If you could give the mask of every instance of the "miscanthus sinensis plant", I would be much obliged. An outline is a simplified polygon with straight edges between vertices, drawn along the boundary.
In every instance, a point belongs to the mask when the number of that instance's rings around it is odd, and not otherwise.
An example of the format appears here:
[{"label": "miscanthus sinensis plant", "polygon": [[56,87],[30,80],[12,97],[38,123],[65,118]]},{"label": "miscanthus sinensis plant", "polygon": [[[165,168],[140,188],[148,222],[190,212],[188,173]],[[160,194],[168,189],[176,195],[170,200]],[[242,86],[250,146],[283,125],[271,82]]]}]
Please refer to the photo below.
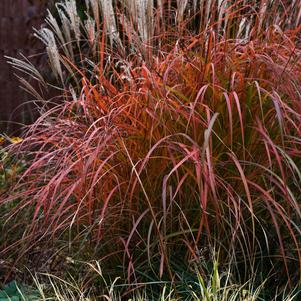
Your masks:
[{"label": "miscanthus sinensis plant", "polygon": [[[215,0],[209,1],[107,1],[87,0],[80,3],[73,0],[57,2],[55,16],[49,12],[45,27],[35,31],[35,36],[45,44],[51,81],[27,60],[10,59],[10,63],[39,82],[41,90],[37,90],[24,78],[20,79],[24,88],[40,102],[41,117],[25,131],[23,142],[11,147],[11,152],[27,158],[29,165],[7,198],[0,201],[2,205],[19,200],[6,221],[5,232],[15,236],[14,242],[2,245],[0,256],[17,256],[16,264],[37,248],[42,249],[59,241],[68,241],[68,250],[86,259],[97,255],[112,274],[120,267],[128,283],[159,279],[180,280],[182,271],[199,262],[213,245],[219,249],[219,262],[234,264],[237,279],[244,280],[255,274],[262,280],[275,272],[274,286],[298,283],[300,277],[301,255],[300,242],[301,124],[300,1]],[[43,90],[54,87],[60,97],[54,101],[43,100]]]}]

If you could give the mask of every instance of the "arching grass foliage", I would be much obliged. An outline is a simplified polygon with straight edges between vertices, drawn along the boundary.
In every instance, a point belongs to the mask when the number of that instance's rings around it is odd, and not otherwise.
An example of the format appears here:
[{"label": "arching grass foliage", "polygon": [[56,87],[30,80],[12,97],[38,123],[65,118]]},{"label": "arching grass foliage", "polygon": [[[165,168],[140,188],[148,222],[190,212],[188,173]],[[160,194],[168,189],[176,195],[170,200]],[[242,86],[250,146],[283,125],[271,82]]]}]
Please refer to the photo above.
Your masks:
[{"label": "arching grass foliage", "polygon": [[[203,1],[164,1],[138,1],[134,7],[125,2],[87,1],[87,17],[79,16],[74,1],[64,1],[57,6],[59,18],[48,15],[47,26],[35,34],[45,42],[54,82],[49,83],[31,63],[12,59],[11,63],[34,76],[46,89],[50,84],[61,90],[60,100],[50,103],[43,101],[41,117],[27,129],[23,142],[10,147],[9,151],[27,159],[28,167],[7,197],[1,200],[2,206],[18,200],[17,204],[9,213],[5,229],[8,240],[1,248],[1,255],[16,254],[17,262],[34,250],[67,240],[73,251],[86,259],[97,256],[113,272],[120,268],[130,283],[151,279],[181,280],[179,268],[198,264],[211,248],[219,248],[220,262],[235,264],[237,278],[244,280],[255,273],[264,280],[271,273],[278,273],[277,283],[297,283],[300,277],[301,255],[300,247],[301,119],[301,76],[299,23],[301,10],[296,1],[290,4],[279,1],[208,1],[211,6]],[[42,96],[24,81],[25,88],[33,93],[39,101]],[[21,234],[12,241],[13,233]]]}]

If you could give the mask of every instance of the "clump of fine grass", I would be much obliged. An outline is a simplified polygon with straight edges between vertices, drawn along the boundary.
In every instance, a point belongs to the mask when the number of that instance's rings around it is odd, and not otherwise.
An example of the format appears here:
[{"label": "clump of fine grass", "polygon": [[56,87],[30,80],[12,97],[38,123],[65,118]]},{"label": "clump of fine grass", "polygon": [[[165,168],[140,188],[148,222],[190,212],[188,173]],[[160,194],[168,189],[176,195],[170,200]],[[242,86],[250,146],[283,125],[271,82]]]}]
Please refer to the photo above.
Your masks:
[{"label": "clump of fine grass", "polygon": [[[218,245],[220,250],[219,261],[225,263],[234,258],[235,276],[243,282],[260,269],[258,282],[267,278],[268,273],[278,273],[282,278],[276,279],[279,286],[299,282],[301,261],[300,244],[300,131],[300,46],[298,33],[299,19],[293,22],[297,3],[286,6],[277,1],[255,5],[255,11],[246,1],[226,1],[222,7],[215,1],[191,11],[191,18],[184,19],[185,5],[176,7],[168,2],[153,8],[154,14],[144,6],[118,5],[114,7],[107,2],[87,1],[87,19],[79,15],[74,1],[66,1],[57,5],[60,20],[55,19],[50,13],[47,20],[48,26],[35,33],[46,44],[50,67],[62,92],[61,102],[43,107],[44,114],[27,130],[22,144],[11,147],[11,152],[28,158],[29,167],[20,177],[11,195],[1,201],[2,206],[20,200],[11,212],[6,224],[8,233],[22,233],[13,244],[2,247],[1,255],[17,253],[17,262],[36,248],[60,241],[68,241],[68,251],[86,258],[101,258],[112,275],[119,270],[129,283],[163,280],[178,281],[181,277],[180,271],[200,262],[209,246]],[[31,66],[29,71],[47,87],[47,82],[41,78],[38,70]],[[28,63],[12,59],[12,65],[27,70]],[[26,213],[27,219],[21,218]]]},{"label": "clump of fine grass", "polygon": [[[120,283],[120,279],[110,280],[106,280],[100,265],[98,261],[91,263],[80,263],[86,274],[85,276],[89,279],[93,278],[94,282],[87,285],[84,279],[80,281],[70,276],[63,279],[49,274],[35,274],[34,279],[35,294],[39,296],[39,300],[54,300],[58,301],[77,300],[81,300],[85,301],[92,300],[106,300],[115,301],[122,300],[143,301],[152,300],[177,301],[175,300],[199,301],[203,300],[210,301],[228,300],[247,301],[251,300],[255,301],[264,300],[264,295],[261,294],[264,292],[265,281],[256,287],[251,279],[243,284],[237,284],[233,281],[231,273],[231,267],[229,270],[221,271],[217,262],[213,260],[213,265],[206,276],[202,276],[199,270],[191,271],[191,280],[183,283],[176,283],[176,291],[171,287],[171,283],[161,281],[157,283],[150,282],[138,284],[132,287],[127,284]],[[299,296],[298,289],[293,289],[290,293],[285,295],[275,292],[269,300],[274,300],[291,301],[295,300]],[[159,285],[161,290],[152,289]]]}]

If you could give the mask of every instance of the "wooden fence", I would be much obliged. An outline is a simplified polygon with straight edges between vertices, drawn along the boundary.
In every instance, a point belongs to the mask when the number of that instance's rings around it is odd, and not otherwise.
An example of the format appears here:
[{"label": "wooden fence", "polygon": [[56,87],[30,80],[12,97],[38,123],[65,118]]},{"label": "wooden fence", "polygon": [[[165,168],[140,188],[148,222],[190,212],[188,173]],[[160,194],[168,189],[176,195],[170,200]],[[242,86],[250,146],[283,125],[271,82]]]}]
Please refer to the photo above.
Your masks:
[{"label": "wooden fence", "polygon": [[41,59],[41,55],[44,51],[42,46],[37,39],[33,38],[33,27],[39,28],[44,19],[46,8],[46,1],[40,0],[0,0],[0,131],[7,131],[11,132],[21,127],[17,124],[30,122],[34,118],[33,110],[33,106],[28,103],[31,99],[30,96],[23,92],[19,87],[19,83],[17,79],[14,75],[15,71],[11,66],[7,64],[5,56],[19,57],[21,52],[28,57],[34,64],[38,64]]}]

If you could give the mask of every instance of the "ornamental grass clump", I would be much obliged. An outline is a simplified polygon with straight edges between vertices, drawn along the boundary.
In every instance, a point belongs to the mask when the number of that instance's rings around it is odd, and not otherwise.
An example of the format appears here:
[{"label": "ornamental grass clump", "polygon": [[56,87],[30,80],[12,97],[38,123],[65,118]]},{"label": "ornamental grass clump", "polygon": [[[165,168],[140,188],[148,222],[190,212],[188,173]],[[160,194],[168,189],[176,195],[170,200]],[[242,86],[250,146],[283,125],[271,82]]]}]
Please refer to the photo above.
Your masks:
[{"label": "ornamental grass clump", "polygon": [[[6,234],[21,233],[13,242],[2,246],[1,256],[16,256],[18,262],[37,248],[44,249],[57,242],[68,241],[69,251],[88,259],[97,256],[113,275],[119,267],[129,283],[159,279],[181,280],[181,270],[200,263],[213,246],[219,250],[219,262],[235,264],[237,278],[243,282],[256,273],[261,281],[274,272],[277,285],[297,283],[300,278],[301,256],[300,200],[301,166],[301,115],[300,8],[297,2],[289,4],[279,1],[209,1],[198,6],[199,1],[158,1],[155,7],[151,1],[137,1],[133,7],[130,2],[86,1],[86,14],[79,14],[74,0],[57,4],[58,19],[49,14],[46,27],[35,33],[45,43],[56,88],[61,90],[61,99],[43,104],[41,117],[26,130],[22,143],[11,146],[11,152],[27,158],[28,167],[10,193],[0,204],[5,205],[19,200],[6,221]],[[41,87],[49,85],[40,73],[30,64],[32,76],[41,82]],[[26,71],[27,62],[11,59],[11,64]],[[42,94],[23,80],[26,89],[39,98]]]}]

